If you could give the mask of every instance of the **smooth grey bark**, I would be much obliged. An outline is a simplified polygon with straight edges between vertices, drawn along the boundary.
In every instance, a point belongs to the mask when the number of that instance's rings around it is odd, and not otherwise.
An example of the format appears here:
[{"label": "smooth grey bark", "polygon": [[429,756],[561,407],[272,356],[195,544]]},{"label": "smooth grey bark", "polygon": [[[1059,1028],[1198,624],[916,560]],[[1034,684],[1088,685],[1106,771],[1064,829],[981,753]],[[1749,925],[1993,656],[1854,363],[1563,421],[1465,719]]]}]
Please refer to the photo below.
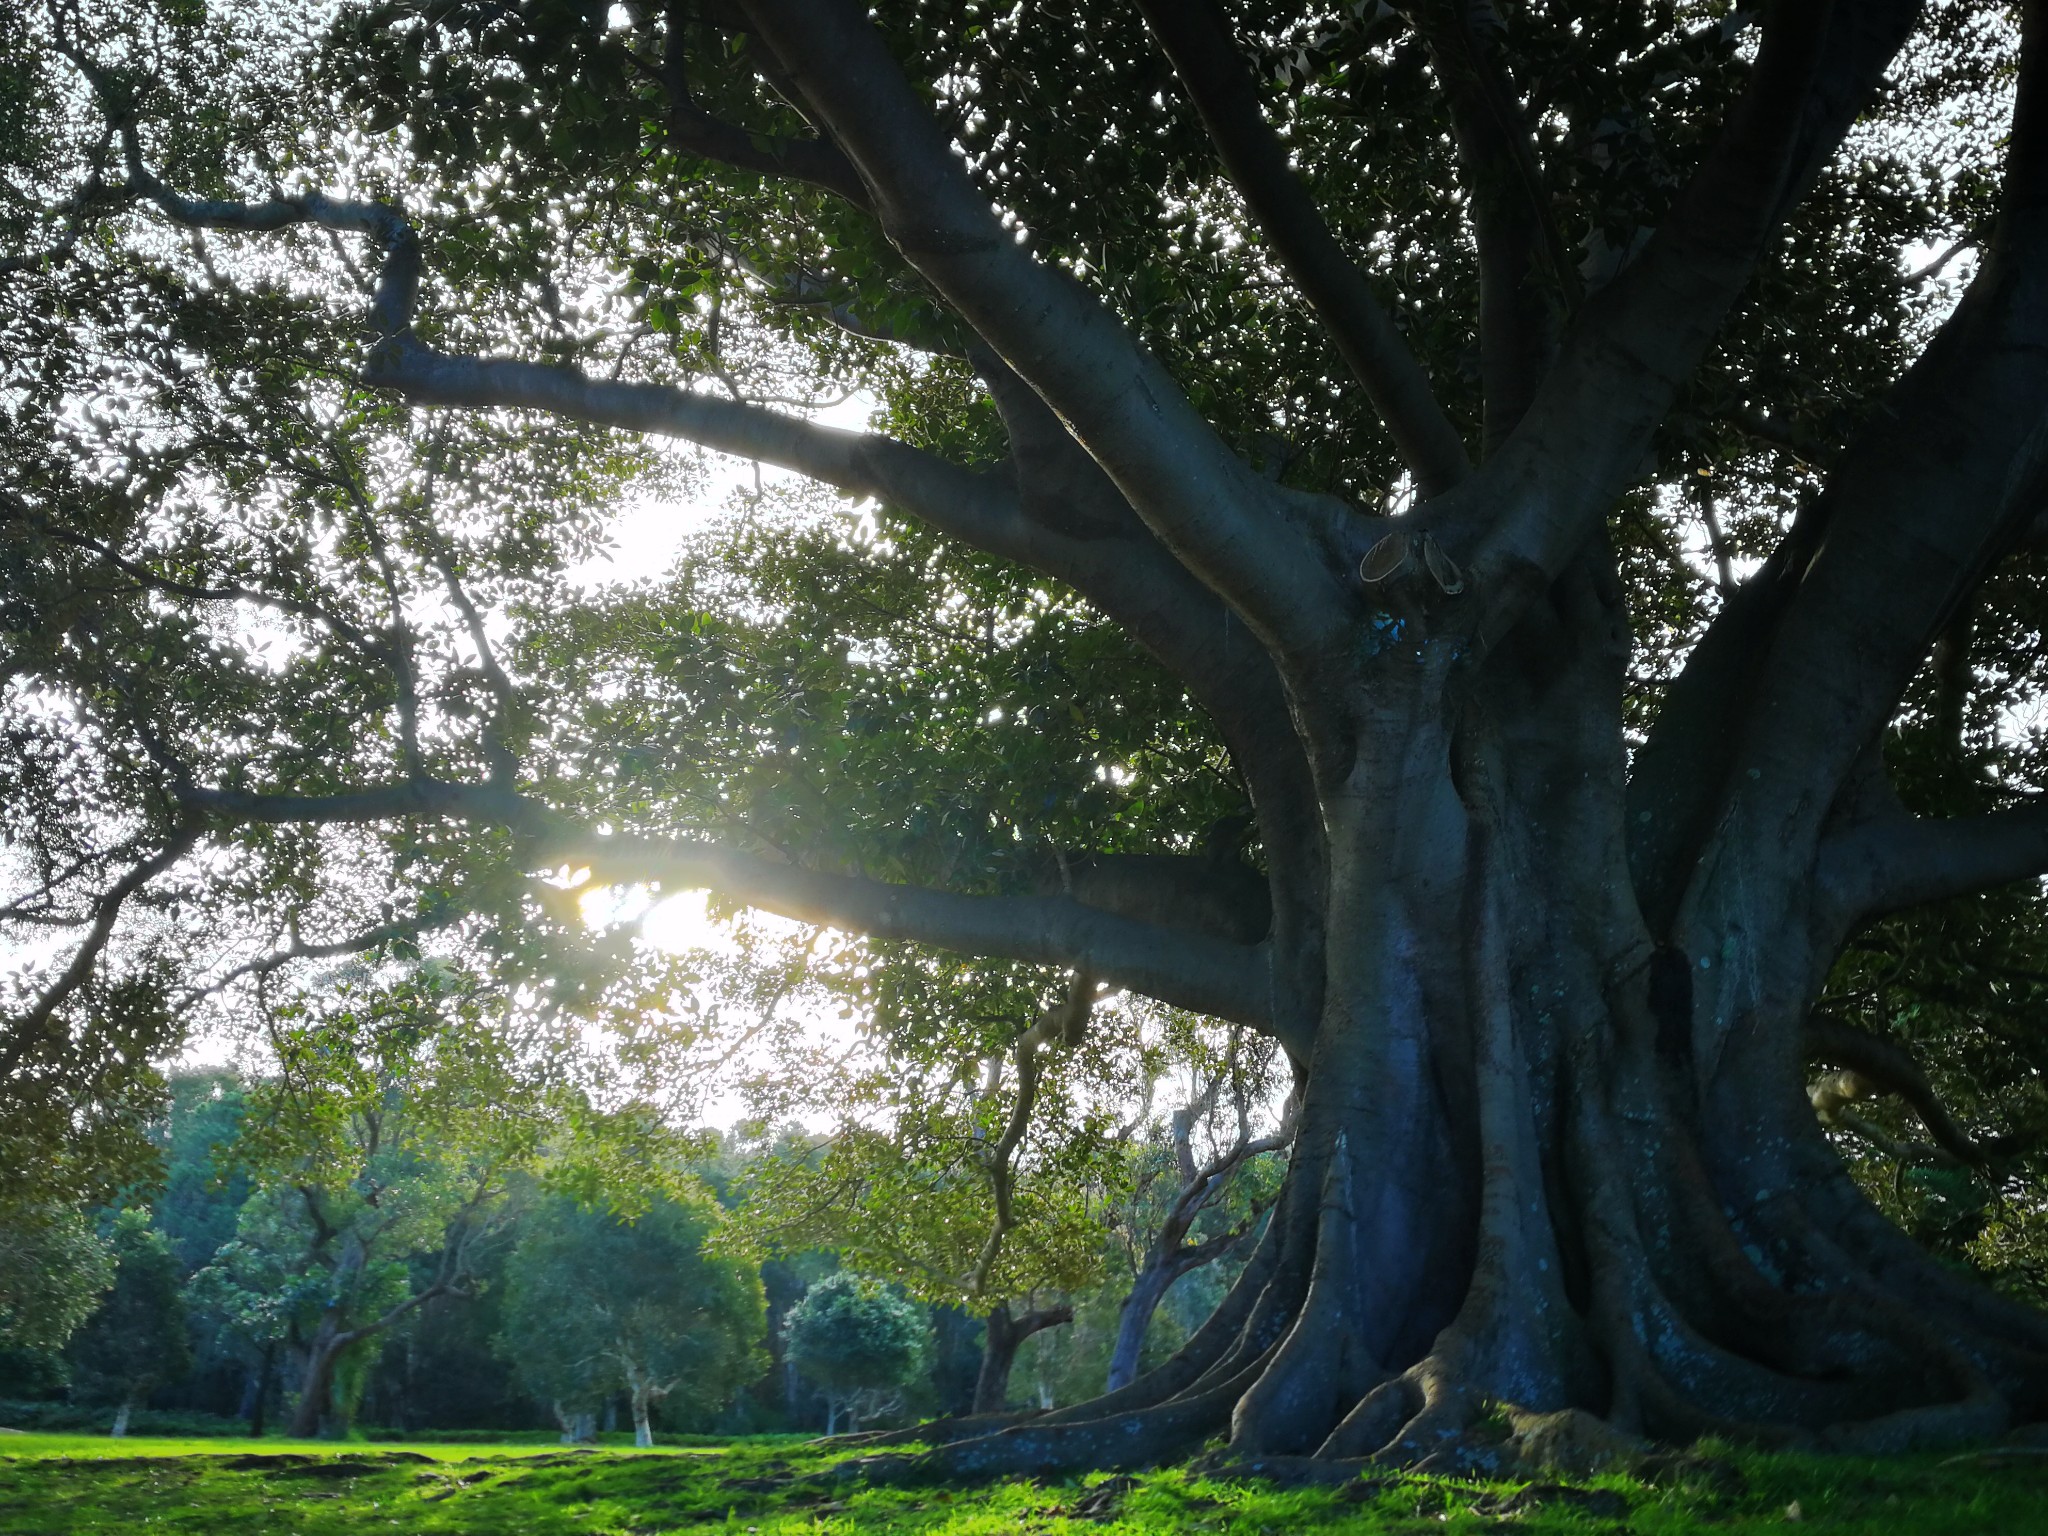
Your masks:
[{"label": "smooth grey bark", "polygon": [[650,1373],[636,1363],[629,1361],[626,1366],[636,1447],[646,1449],[654,1445],[651,1423],[651,1411],[654,1403],[668,1394],[674,1384],[656,1381]]}]

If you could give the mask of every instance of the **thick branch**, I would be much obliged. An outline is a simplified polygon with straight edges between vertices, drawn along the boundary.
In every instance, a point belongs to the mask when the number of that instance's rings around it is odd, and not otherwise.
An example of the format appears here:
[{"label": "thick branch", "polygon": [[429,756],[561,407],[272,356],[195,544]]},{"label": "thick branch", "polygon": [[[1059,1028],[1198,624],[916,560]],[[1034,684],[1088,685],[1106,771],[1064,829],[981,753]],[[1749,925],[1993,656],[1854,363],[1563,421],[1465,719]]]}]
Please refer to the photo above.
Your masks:
[{"label": "thick branch", "polygon": [[572,367],[448,354],[423,343],[411,330],[420,259],[417,241],[400,212],[386,205],[342,202],[316,194],[258,202],[196,201],[176,195],[133,160],[130,179],[175,222],[197,227],[264,233],[300,224],[371,235],[386,252],[368,329],[374,344],[364,381],[424,406],[533,410],[616,429],[673,437],[796,472],[857,495],[874,496],[989,552],[1045,569],[1046,549],[1019,512],[1015,495],[1002,477],[974,472],[885,437],[822,426],[760,406],[666,385],[593,379]]},{"label": "thick branch", "polygon": [[807,870],[696,839],[597,834],[508,788],[419,778],[348,793],[322,796],[264,795],[183,786],[179,795],[191,808],[224,823],[303,824],[369,824],[406,817],[440,816],[502,827],[523,838],[534,866],[586,865],[597,882],[714,889],[731,898],[799,921],[960,952],[1082,969],[1110,983],[1187,1009],[1263,1027],[1268,1010],[1264,948],[1230,944],[1101,911],[1063,897],[968,895]]},{"label": "thick branch", "polygon": [[[1722,716],[1698,724],[1732,747],[1705,812],[1727,840],[1817,853],[1821,820],[1881,731],[1938,635],[1993,563],[2022,537],[2048,496],[2048,6],[2027,7],[2018,95],[1999,220],[1976,277],[1948,322],[1886,400],[1884,412],[1840,457],[1823,496],[1792,536],[1804,548],[1779,569],[1779,596],[1739,621],[1767,620],[1753,642],[1718,648],[1716,630],[1738,622],[1735,602],[1695,653],[1695,668],[1714,650],[1747,653],[1749,682],[1732,670]],[[1946,832],[1905,826],[1903,860],[1860,897],[1883,907],[2025,874],[2003,859],[1987,829],[1964,822]],[[2014,822],[2016,843],[2031,835],[2028,822]]]},{"label": "thick branch", "polygon": [[846,0],[744,6],[823,123],[857,165],[887,236],[976,332],[1059,413],[1142,518],[1202,580],[1232,603],[1269,645],[1289,655],[1307,653],[1342,630],[1349,608],[1339,581],[1285,521],[1281,492],[1246,468],[1220,441],[1161,366],[1141,349],[1117,319],[1070,276],[1035,260],[999,221],[861,9]]},{"label": "thick branch", "polygon": [[[1834,5],[1778,0],[1766,20],[1750,83],[1722,135],[1640,257],[1583,306],[1524,418],[1485,474],[1468,483],[1446,517],[1493,524],[1471,566],[1492,592],[1490,628],[1497,635],[1522,604],[1558,574],[1637,473],[1648,443],[1683,382],[1693,373],[1776,232],[1832,154],[1918,18],[1921,0],[1872,0]],[[1557,463],[1573,466],[1569,478],[1551,472]]]},{"label": "thick branch", "polygon": [[1521,420],[1548,365],[1561,316],[1580,299],[1580,280],[1552,217],[1531,131],[1497,52],[1474,19],[1477,7],[1458,1],[1427,0],[1409,7],[1411,19],[1428,47],[1434,69],[1445,89],[1453,129],[1472,192],[1472,222],[1479,261],[1481,366],[1485,417],[1482,452],[1491,456]]},{"label": "thick branch", "polygon": [[1289,160],[1285,145],[1263,116],[1252,80],[1235,48],[1227,20],[1214,0],[1140,0],[1140,8],[1164,47],[1217,148],[1225,169],[1245,199],[1289,274],[1330,332],[1331,340],[1366,391],[1426,498],[1462,481],[1470,467],[1463,441],[1432,392],[1429,380],[1369,286],[1364,274],[1345,254]]},{"label": "thick branch", "polygon": [[[572,368],[460,356],[427,346],[410,331],[420,251],[398,211],[382,205],[341,203],[315,195],[261,203],[201,202],[180,198],[138,168],[148,195],[175,222],[261,232],[302,224],[371,234],[387,251],[369,331],[375,343],[365,380],[423,406],[530,409],[628,431],[677,437],[791,470],[851,493],[877,497],[941,532],[1074,585],[1191,685],[1220,721],[1253,779],[1272,786],[1277,804],[1295,785],[1283,781],[1283,774],[1257,772],[1253,759],[1286,759],[1284,780],[1301,773],[1276,680],[1254,647],[1232,642],[1235,619],[1134,517],[1121,494],[1088,462],[1040,403],[1030,403],[1043,422],[1027,422],[1015,383],[994,358],[984,360],[1019,446],[1015,475],[975,472],[889,438],[826,427],[755,405],[653,383],[595,380]],[[1068,457],[1088,466],[1079,476]]]},{"label": "thick branch", "polygon": [[858,206],[865,206],[865,191],[853,167],[835,145],[825,141],[808,141],[756,133],[718,118],[692,100],[684,76],[684,7],[671,3],[661,79],[667,99],[666,127],[669,140],[689,154],[766,175],[799,180],[834,194]]},{"label": "thick branch", "polygon": [[1875,817],[1828,839],[1822,846],[1820,872],[1822,883],[1848,914],[1865,919],[2048,874],[2048,804],[2032,804],[1980,815],[1942,819],[1895,816]]},{"label": "thick branch", "polygon": [[[945,534],[1071,583],[1191,686],[1216,716],[1268,819],[1300,802],[1305,772],[1277,680],[1259,647],[1246,644],[1234,615],[1134,517],[1121,491],[1101,474],[1034,397],[1030,408],[1042,419],[1024,429],[1016,398],[1004,410],[1014,432],[1022,431],[1015,474],[976,473],[890,439],[820,426],[761,407],[661,385],[594,380],[573,369],[450,355],[424,344],[409,328],[420,257],[416,241],[397,211],[382,205],[348,204],[317,196],[253,203],[203,202],[177,197],[133,161],[148,197],[176,222],[260,232],[301,224],[369,233],[387,253],[368,332],[375,344],[365,379],[420,404],[539,410],[622,429],[673,435],[796,471],[845,490],[886,500]],[[1315,1000],[1289,979],[1287,986],[1292,1046],[1302,1045]],[[1269,827],[1272,853],[1283,859],[1293,827]],[[1307,969],[1313,971],[1313,945],[1289,944]],[[1087,466],[1088,484],[1061,465],[1070,459]],[[1315,928],[1288,908],[1281,926]],[[1061,433],[1055,446],[1040,428]]]}]

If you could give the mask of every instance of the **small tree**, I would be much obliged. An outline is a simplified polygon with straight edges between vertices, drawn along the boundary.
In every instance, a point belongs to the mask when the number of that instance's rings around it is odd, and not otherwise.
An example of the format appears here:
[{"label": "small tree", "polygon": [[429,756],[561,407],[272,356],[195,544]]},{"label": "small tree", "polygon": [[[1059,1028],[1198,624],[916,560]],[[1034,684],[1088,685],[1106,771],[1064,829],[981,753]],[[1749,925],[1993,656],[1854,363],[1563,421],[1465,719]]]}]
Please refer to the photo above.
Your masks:
[{"label": "small tree", "polygon": [[848,1430],[857,1430],[861,1419],[886,1411],[897,1391],[923,1368],[928,1351],[929,1327],[920,1307],[876,1281],[841,1270],[814,1285],[790,1312],[787,1322],[787,1357],[799,1372],[819,1386],[828,1404],[827,1434],[837,1433],[843,1417]]},{"label": "small tree", "polygon": [[300,1270],[304,1244],[298,1240],[278,1241],[273,1206],[260,1207],[253,1200],[242,1207],[243,1232],[219,1248],[209,1264],[192,1275],[185,1292],[189,1306],[214,1328],[216,1338],[247,1353],[254,1381],[247,1396],[248,1434],[260,1438],[265,1431],[274,1367],[282,1349],[290,1342],[298,1312],[311,1307],[318,1280]]},{"label": "small tree", "polygon": [[[1019,1347],[1040,1331],[1072,1322],[1073,1311],[1062,1298],[1097,1278],[1104,1255],[1101,1189],[1119,1180],[1133,1124],[1118,1117],[1148,1076],[1138,1012],[1098,1006],[1106,995],[1093,979],[1077,972],[1062,979],[1048,1001],[1044,978],[1019,969],[894,956],[862,993],[856,979],[848,1000],[872,1011],[867,1048],[850,1054],[834,1071],[815,1060],[789,1063],[790,1076],[802,1073],[802,1101],[840,1117],[832,1134],[812,1144],[779,1146],[754,1166],[738,1216],[751,1241],[780,1253],[822,1247],[930,1305],[955,1305],[982,1318],[984,1347],[971,1405],[976,1416],[1002,1410]],[[785,1112],[799,1103],[798,1091],[783,1089]]]},{"label": "small tree", "polygon": [[552,1404],[567,1441],[588,1438],[593,1409],[609,1394],[623,1389],[630,1395],[637,1447],[652,1446],[651,1409],[679,1398],[703,1413],[714,1411],[763,1366],[764,1295],[756,1266],[703,1251],[720,1213],[707,1199],[659,1199],[632,1217],[558,1198],[531,1211],[507,1262],[505,1324],[498,1342],[529,1387]]},{"label": "small tree", "polygon": [[117,1404],[111,1434],[125,1436],[132,1411],[156,1386],[179,1379],[189,1370],[191,1357],[177,1260],[164,1236],[151,1227],[148,1209],[132,1208],[117,1215],[110,1239],[115,1267],[114,1284],[106,1299],[73,1340],[70,1351],[76,1388],[84,1399]]}]

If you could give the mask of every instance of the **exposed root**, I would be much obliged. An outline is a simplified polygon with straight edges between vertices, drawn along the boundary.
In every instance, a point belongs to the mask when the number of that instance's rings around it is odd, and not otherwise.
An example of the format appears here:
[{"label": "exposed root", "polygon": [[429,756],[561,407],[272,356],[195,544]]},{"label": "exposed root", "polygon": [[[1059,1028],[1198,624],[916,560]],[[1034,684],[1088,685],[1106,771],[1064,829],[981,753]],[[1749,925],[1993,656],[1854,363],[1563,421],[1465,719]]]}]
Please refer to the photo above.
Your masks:
[{"label": "exposed root", "polygon": [[1351,1251],[1354,1217],[1351,1161],[1343,1132],[1339,1132],[1326,1174],[1316,1224],[1316,1252],[1306,1299],[1273,1358],[1234,1407],[1231,1417],[1233,1451],[1248,1455],[1293,1454],[1312,1450],[1324,1439],[1342,1401],[1355,1399],[1382,1371],[1365,1353],[1345,1306],[1350,1278],[1340,1272],[1340,1256]]},{"label": "exposed root", "polygon": [[874,1431],[823,1438],[813,1443],[824,1449],[885,1448],[916,1444],[935,1446],[992,1434],[1017,1424],[1046,1417],[1041,1410],[1021,1410],[994,1414],[967,1415],[929,1420],[914,1426],[890,1431]]},{"label": "exposed root", "polygon": [[1054,1476],[1099,1469],[1127,1470],[1156,1464],[1191,1450],[1227,1425],[1232,1408],[1264,1368],[1267,1357],[1259,1357],[1237,1375],[1209,1389],[1148,1408],[1066,1424],[1025,1423],[979,1438],[956,1441],[918,1455],[864,1459],[841,1464],[840,1473],[865,1475],[871,1482],[895,1484],[974,1480],[1010,1476]]},{"label": "exposed root", "polygon": [[1422,1387],[1407,1373],[1381,1383],[1361,1398],[1316,1451],[1317,1457],[1341,1460],[1368,1458],[1393,1441],[1403,1427],[1423,1408]]}]

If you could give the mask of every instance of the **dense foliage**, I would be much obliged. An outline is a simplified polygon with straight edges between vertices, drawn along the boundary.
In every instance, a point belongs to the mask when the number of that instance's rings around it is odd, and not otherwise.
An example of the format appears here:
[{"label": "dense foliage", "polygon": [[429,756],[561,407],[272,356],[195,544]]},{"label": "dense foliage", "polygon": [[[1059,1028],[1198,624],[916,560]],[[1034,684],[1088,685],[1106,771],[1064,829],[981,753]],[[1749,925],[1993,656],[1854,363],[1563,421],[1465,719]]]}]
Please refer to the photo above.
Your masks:
[{"label": "dense foliage", "polygon": [[[2039,3],[1659,4],[901,3],[364,3],[308,8],[60,2],[0,20],[0,808],[12,972],[0,1032],[0,1149],[9,1211],[79,1210],[150,1177],[160,1064],[197,1024],[262,1035],[277,1066],[244,1119],[250,1193],[209,1286],[249,1354],[311,1339],[296,1427],[345,1424],[372,1338],[471,1286],[524,1178],[586,1198],[631,1170],[630,1126],[680,1126],[738,1074],[767,1139],[739,1226],[763,1247],[833,1246],[923,1297],[986,1314],[1094,1282],[1112,1213],[1139,1205],[1153,1085],[1240,1030],[1267,1042],[1236,1142],[1289,1141],[1289,1174],[1172,1240],[1248,1239],[1212,1324],[1098,1411],[1022,1426],[940,1464],[1063,1469],[1231,1437],[1243,1451],[1485,1460],[1501,1404],[1585,1409],[1670,1438],[1729,1429],[1870,1448],[1987,1434],[2048,1411],[2042,1256],[2045,759],[2034,715],[2048,683],[2038,590],[2048,391],[2048,15]],[[638,936],[677,892],[703,889],[717,916],[770,912],[716,962]],[[597,578],[607,539],[667,522],[678,559]]]},{"label": "dense foliage", "polygon": [[652,1445],[651,1409],[666,1403],[684,1423],[711,1420],[765,1364],[759,1352],[764,1302],[759,1276],[748,1266],[704,1252],[719,1217],[716,1206],[699,1199],[659,1199],[628,1217],[558,1199],[526,1213],[505,1270],[502,1346],[535,1396],[548,1401],[568,1429],[575,1415],[593,1423],[596,1407],[623,1391],[629,1398],[637,1445]]},{"label": "dense foliage", "polygon": [[860,1420],[889,1410],[898,1391],[922,1368],[928,1349],[928,1326],[919,1309],[878,1282],[841,1271],[814,1285],[787,1317],[787,1355],[794,1367],[819,1383],[826,1392],[835,1429],[843,1416],[850,1429],[858,1430]]}]

